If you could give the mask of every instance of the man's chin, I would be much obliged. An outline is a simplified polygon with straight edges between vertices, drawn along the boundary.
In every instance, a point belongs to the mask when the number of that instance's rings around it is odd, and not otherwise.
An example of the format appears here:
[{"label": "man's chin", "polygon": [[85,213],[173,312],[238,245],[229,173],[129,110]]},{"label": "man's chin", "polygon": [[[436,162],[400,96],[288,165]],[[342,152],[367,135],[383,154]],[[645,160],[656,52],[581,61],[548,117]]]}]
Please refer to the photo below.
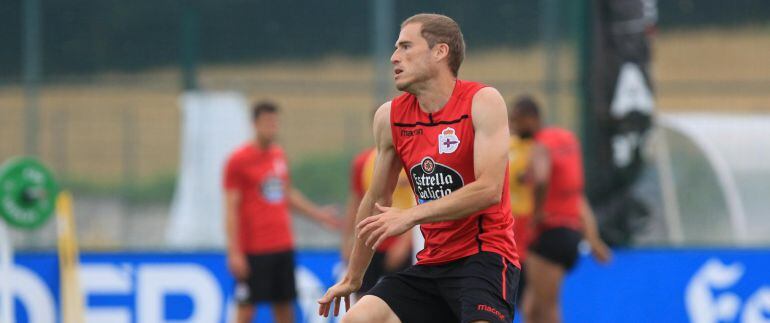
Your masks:
[{"label": "man's chin", "polygon": [[395,83],[395,86],[397,90],[401,91],[405,91],[408,87],[408,83],[403,83],[403,82],[401,83]]}]

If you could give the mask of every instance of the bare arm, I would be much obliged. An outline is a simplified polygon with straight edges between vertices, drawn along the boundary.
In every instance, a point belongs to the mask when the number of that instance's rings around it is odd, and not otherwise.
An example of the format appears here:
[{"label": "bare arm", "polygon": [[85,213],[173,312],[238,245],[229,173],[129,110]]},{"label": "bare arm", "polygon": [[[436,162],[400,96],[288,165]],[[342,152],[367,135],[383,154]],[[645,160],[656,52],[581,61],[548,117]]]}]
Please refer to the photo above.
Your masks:
[{"label": "bare arm", "polygon": [[333,215],[335,213],[332,207],[322,207],[307,199],[303,193],[294,187],[290,187],[288,191],[288,201],[290,206],[301,213],[331,229],[338,229],[341,225],[340,221]]},{"label": "bare arm", "polygon": [[362,197],[358,195],[354,190],[349,193],[349,198],[346,204],[345,215],[345,222],[343,228],[342,243],[341,250],[343,259],[348,260],[351,252],[355,237],[354,232],[355,232],[356,218],[358,208],[361,203]]},{"label": "bare arm", "polygon": [[534,182],[534,200],[532,226],[536,226],[543,221],[545,215],[544,210],[544,206],[547,194],[551,173],[551,160],[547,150],[542,144],[535,143],[533,147],[532,160],[531,164]]},{"label": "bare arm", "polygon": [[580,214],[583,225],[585,239],[589,242],[594,257],[600,262],[605,263],[611,260],[612,255],[610,250],[601,239],[599,234],[597,222],[596,221],[592,210],[586,197],[582,196],[580,203]]},{"label": "bare arm", "polygon": [[228,253],[241,253],[241,249],[238,243],[237,232],[237,206],[240,200],[240,193],[236,190],[226,190],[225,195],[225,218],[226,240],[226,246]]},{"label": "bare arm", "polygon": [[[374,128],[374,135],[377,152],[371,185],[362,199],[354,223],[358,224],[373,215],[376,204],[389,206],[398,180],[399,173],[402,168],[400,160],[396,154],[393,144],[390,126],[390,104],[386,103],[375,113]],[[360,282],[373,254],[372,249],[366,247],[362,239],[356,238],[353,247],[348,272],[351,278]],[[360,238],[360,234],[356,228],[356,235]]]},{"label": "bare arm", "polygon": [[[375,115],[373,124],[375,144],[377,153],[371,186],[362,199],[355,218],[356,224],[373,215],[375,204],[384,205],[390,205],[393,192],[397,183],[399,171],[402,167],[394,149],[390,128],[390,101],[380,107]],[[319,301],[319,315],[328,316],[331,304],[335,303],[334,315],[337,315],[341,299],[345,299],[346,304],[349,304],[349,295],[360,288],[364,273],[370,262],[374,252],[372,249],[366,247],[356,231],[357,237],[353,245],[346,274],[341,281],[331,287]]]},{"label": "bare arm", "polygon": [[227,256],[227,266],[233,276],[240,280],[247,278],[249,269],[244,252],[239,244],[237,225],[238,219],[238,206],[241,197],[240,192],[234,189],[227,189],[225,192],[225,218],[224,216],[225,225]]}]

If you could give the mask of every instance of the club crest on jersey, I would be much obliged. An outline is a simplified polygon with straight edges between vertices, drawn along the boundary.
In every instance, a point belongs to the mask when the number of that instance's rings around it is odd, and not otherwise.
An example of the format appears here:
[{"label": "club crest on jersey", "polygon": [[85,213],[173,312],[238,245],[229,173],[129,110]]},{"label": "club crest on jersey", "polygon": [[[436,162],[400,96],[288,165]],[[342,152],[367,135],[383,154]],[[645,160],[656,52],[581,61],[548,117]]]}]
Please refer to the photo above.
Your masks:
[{"label": "club crest on jersey", "polygon": [[442,131],[438,136],[438,140],[439,154],[447,154],[455,152],[459,146],[460,142],[459,138],[457,137],[455,129],[451,128],[452,127],[448,127]]},{"label": "club crest on jersey", "polygon": [[435,168],[435,162],[429,157],[425,157],[427,158],[424,158],[421,164],[422,169],[425,173],[429,174],[433,173],[433,172]]}]

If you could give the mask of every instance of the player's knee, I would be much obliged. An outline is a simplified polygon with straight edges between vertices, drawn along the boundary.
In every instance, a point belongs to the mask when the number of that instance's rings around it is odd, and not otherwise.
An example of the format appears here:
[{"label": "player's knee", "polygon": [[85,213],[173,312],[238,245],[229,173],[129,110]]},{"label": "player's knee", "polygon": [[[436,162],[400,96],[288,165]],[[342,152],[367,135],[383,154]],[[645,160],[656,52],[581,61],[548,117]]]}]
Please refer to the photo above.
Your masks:
[{"label": "player's knee", "polygon": [[527,304],[529,305],[524,307],[523,313],[525,317],[527,322],[538,322],[540,321],[541,311],[540,312],[535,304]]},{"label": "player's knee", "polygon": [[235,323],[247,323],[252,322],[256,310],[253,305],[247,304],[249,305],[240,305],[237,307],[236,314]]},{"label": "player's knee", "polygon": [[376,298],[372,298],[372,296],[365,296],[343,316],[341,322],[344,323],[359,323],[380,322],[385,323],[400,322],[394,314],[381,299]]},{"label": "player's knee", "polygon": [[362,311],[350,310],[352,311],[347,312],[342,318],[340,322],[343,323],[362,323],[371,322],[371,318]]}]

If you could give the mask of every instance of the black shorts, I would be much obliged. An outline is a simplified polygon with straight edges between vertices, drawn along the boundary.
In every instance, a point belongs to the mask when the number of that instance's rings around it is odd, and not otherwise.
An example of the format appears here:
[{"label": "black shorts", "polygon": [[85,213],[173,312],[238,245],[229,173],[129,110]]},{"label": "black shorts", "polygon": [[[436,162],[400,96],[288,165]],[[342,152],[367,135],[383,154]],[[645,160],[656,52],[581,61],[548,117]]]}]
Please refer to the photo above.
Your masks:
[{"label": "black shorts", "polygon": [[359,289],[358,293],[363,294],[369,291],[373,287],[385,276],[406,269],[410,263],[409,257],[394,271],[390,271],[385,268],[385,264],[386,252],[376,251],[373,256],[371,262],[364,275],[361,287]]},{"label": "black shorts", "polygon": [[254,304],[260,302],[269,302],[274,303],[291,301],[296,298],[296,288],[294,272],[295,268],[294,251],[283,252],[259,255],[247,255],[247,259],[249,266],[249,276],[246,280],[236,282],[235,293],[235,299],[238,304]]},{"label": "black shorts", "polygon": [[383,278],[369,293],[384,300],[403,323],[436,323],[459,322],[463,323],[484,320],[491,322],[511,322],[514,317],[515,300],[520,270],[498,254],[490,252],[482,252],[477,254],[445,264],[437,265],[419,265],[411,266],[403,271]]},{"label": "black shorts", "polygon": [[582,233],[569,228],[559,227],[560,228],[549,229],[541,233],[530,245],[529,251],[535,253],[540,256],[563,267],[567,271],[573,269],[579,258],[579,245],[582,240]]}]

